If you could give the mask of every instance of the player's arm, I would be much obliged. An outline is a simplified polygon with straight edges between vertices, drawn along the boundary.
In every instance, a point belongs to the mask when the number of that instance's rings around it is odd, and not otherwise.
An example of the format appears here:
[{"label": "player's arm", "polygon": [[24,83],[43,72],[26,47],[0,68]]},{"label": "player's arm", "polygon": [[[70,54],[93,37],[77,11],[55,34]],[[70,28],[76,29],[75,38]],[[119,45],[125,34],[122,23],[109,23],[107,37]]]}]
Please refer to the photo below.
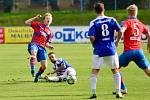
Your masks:
[{"label": "player's arm", "polygon": [[58,69],[53,71],[53,72],[50,73],[53,74],[61,71],[66,68],[66,67],[64,63],[63,62],[59,68],[58,66]]},{"label": "player's arm", "polygon": [[116,47],[118,47],[119,42],[121,39],[122,35],[122,31],[121,30],[117,32],[116,41]]},{"label": "player's arm", "polygon": [[39,19],[41,16],[42,18],[42,16],[38,14],[37,16],[36,14],[36,16],[25,21],[25,24],[31,26],[31,23],[37,19]]},{"label": "player's arm", "polygon": [[[127,27],[123,26],[123,21],[121,26],[123,27],[119,28],[121,30],[118,30],[116,38],[116,47],[118,47],[119,42],[121,39],[123,33],[125,32],[126,28]],[[120,25],[116,22],[115,26],[118,27],[120,27]],[[118,29],[118,28],[117,27],[117,29]]]},{"label": "player's arm", "polygon": [[94,23],[92,22],[90,22],[90,25],[88,33],[89,38],[91,43],[94,49],[94,47],[95,35],[95,30]]},{"label": "player's arm", "polygon": [[93,47],[94,47],[95,36],[90,36],[90,41]]},{"label": "player's arm", "polygon": [[124,33],[127,28],[128,27],[123,26],[121,29],[122,33]]},{"label": "player's arm", "polygon": [[150,54],[150,32],[149,32],[146,34],[148,39],[147,45],[147,49]]},{"label": "player's arm", "polygon": [[50,49],[51,50],[55,49],[54,48],[51,44],[50,46],[50,42],[46,42],[46,47]]},{"label": "player's arm", "polygon": [[125,31],[127,28],[128,27],[121,27],[121,30],[117,32],[118,34],[117,33],[116,43],[116,47],[118,47],[119,42],[121,39],[122,35]]},{"label": "player's arm", "polygon": [[148,41],[147,42],[147,49],[150,54],[150,33],[148,29],[148,27],[143,24],[143,32],[147,37]]}]

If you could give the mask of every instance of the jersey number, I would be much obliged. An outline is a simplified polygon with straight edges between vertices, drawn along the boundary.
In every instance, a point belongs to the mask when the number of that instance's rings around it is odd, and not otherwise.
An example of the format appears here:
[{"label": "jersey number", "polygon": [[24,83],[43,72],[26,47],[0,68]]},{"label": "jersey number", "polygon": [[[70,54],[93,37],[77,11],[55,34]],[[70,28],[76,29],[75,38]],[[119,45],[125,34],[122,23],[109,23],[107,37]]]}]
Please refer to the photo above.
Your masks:
[{"label": "jersey number", "polygon": [[139,34],[139,30],[137,26],[138,26],[138,23],[135,23],[134,22],[133,27],[136,32],[135,31],[134,36],[130,37],[130,40],[136,40],[140,41],[140,38],[136,36],[140,35]]},{"label": "jersey number", "polygon": [[102,30],[102,36],[108,36],[109,35],[108,26],[107,24],[102,24],[101,28]]},{"label": "jersey number", "polygon": [[136,33],[134,33],[134,36],[138,36],[139,34],[139,30],[137,26],[138,26],[138,23],[134,23],[133,26],[133,27],[136,31]]}]

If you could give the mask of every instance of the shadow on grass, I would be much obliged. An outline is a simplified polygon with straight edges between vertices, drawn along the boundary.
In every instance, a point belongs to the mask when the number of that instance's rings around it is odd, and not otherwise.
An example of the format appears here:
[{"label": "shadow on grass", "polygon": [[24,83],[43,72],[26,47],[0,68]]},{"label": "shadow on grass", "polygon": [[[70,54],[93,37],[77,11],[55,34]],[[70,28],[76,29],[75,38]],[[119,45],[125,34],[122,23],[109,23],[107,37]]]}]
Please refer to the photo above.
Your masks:
[{"label": "shadow on grass", "polygon": [[4,81],[0,81],[0,85],[12,85],[25,83],[33,83],[33,81],[18,81],[11,79],[13,80]]},{"label": "shadow on grass", "polygon": [[81,95],[82,97],[86,95],[84,94],[78,94],[74,95],[68,94],[54,94],[44,95],[38,94],[36,95],[22,95],[8,96],[0,96],[0,98],[22,98],[27,97],[31,98],[34,97],[32,98],[37,97],[55,97],[62,96],[69,97],[73,97],[76,96],[74,97],[78,96],[80,97]]}]

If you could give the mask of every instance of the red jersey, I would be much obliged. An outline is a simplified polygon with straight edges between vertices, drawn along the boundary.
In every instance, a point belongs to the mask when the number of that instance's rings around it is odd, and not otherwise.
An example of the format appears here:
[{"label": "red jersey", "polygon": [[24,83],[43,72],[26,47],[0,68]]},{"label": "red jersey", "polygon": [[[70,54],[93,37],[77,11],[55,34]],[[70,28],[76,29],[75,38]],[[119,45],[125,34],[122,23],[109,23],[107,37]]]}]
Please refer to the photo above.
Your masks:
[{"label": "red jersey", "polygon": [[126,29],[124,33],[124,51],[129,50],[134,50],[141,49],[142,47],[142,43],[141,36],[142,38],[142,33],[148,33],[148,29],[143,23],[138,20],[134,18],[130,19],[128,19],[123,22],[123,27],[126,27]]},{"label": "red jersey", "polygon": [[32,22],[31,26],[34,30],[34,32],[31,43],[34,43],[39,45],[45,48],[47,42],[51,42],[50,41],[52,37],[52,33],[49,27],[46,26],[46,25],[39,22]]}]

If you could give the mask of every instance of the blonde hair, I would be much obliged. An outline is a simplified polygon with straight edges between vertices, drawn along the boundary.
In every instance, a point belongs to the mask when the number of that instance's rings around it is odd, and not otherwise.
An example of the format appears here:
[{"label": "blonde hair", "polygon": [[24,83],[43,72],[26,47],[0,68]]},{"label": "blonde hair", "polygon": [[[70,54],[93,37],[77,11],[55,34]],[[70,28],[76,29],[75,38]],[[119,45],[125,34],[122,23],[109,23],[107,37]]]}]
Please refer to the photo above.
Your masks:
[{"label": "blonde hair", "polygon": [[127,9],[129,14],[132,15],[137,15],[138,11],[138,7],[134,4],[127,7]]},{"label": "blonde hair", "polygon": [[52,17],[52,14],[50,13],[46,13],[43,15],[43,19],[45,19],[45,16],[49,16]]}]

